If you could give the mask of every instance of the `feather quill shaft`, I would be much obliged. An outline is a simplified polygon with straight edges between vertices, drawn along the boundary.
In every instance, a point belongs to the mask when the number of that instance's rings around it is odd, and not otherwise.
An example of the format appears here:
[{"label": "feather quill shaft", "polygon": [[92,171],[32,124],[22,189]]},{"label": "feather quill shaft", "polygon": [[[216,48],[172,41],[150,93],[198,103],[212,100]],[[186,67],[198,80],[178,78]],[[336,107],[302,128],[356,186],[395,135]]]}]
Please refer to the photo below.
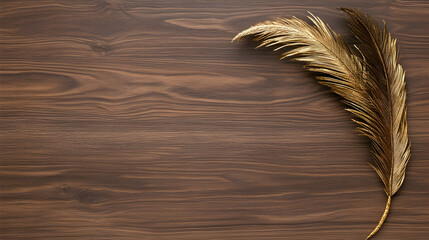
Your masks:
[{"label": "feather quill shaft", "polygon": [[404,78],[405,74],[400,64],[395,41],[388,32],[379,28],[375,20],[355,9],[339,8],[346,13],[353,32],[360,43],[359,47],[355,46],[358,53],[348,46],[345,41],[319,18],[311,14],[309,18],[313,25],[295,17],[289,18],[282,18],[272,21],[261,22],[237,34],[232,41],[239,40],[251,35],[255,36],[254,40],[261,41],[260,46],[276,46],[275,51],[284,50],[280,58],[291,57],[298,61],[304,62],[306,69],[315,73],[319,83],[330,87],[332,91],[340,95],[348,106],[347,110],[352,114],[354,122],[358,123],[358,131],[369,138],[372,143],[374,160],[371,165],[383,182],[388,199],[386,205],[385,210],[378,224],[367,239],[374,235],[381,227],[387,217],[391,203],[391,198],[399,189],[404,179],[406,166],[410,156],[410,142],[408,141],[405,102],[406,98]]}]

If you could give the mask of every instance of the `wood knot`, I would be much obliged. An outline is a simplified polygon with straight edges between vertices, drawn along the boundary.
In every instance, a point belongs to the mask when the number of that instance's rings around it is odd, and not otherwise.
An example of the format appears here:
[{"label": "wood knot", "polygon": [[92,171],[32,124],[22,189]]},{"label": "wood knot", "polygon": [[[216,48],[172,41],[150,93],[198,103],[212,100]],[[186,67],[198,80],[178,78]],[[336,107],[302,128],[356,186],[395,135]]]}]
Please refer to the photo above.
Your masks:
[{"label": "wood knot", "polygon": [[101,55],[107,55],[111,50],[112,52],[112,46],[108,44],[104,43],[93,43],[95,44],[90,44],[91,49],[95,52]]}]

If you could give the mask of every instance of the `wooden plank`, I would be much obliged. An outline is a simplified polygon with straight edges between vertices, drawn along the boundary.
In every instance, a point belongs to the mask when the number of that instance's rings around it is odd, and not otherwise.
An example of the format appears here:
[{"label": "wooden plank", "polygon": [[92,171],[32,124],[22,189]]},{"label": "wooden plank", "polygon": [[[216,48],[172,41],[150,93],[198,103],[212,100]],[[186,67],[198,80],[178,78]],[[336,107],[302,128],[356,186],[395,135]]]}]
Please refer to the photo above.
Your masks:
[{"label": "wooden plank", "polygon": [[12,0],[0,2],[0,101],[1,192],[0,239],[7,239],[232,239],[363,239],[372,229],[382,213],[385,201],[381,183],[367,163],[371,158],[368,140],[353,133],[353,125],[338,98],[316,82],[299,64],[278,60],[278,55],[269,49],[252,50],[254,43],[230,44],[230,39],[239,31],[259,21],[284,16],[304,17],[310,10],[350,39],[343,16],[335,8],[339,6],[357,7],[379,19],[385,19],[389,29],[398,40],[402,55],[401,62],[407,72],[409,134],[412,142],[412,156],[403,188],[393,200],[393,208],[384,227],[374,239],[426,239],[429,234],[429,182],[427,177],[429,149],[429,84],[427,80],[429,59],[429,3],[421,1],[356,0],[346,4],[341,1],[273,1],[102,1],[33,1]]}]

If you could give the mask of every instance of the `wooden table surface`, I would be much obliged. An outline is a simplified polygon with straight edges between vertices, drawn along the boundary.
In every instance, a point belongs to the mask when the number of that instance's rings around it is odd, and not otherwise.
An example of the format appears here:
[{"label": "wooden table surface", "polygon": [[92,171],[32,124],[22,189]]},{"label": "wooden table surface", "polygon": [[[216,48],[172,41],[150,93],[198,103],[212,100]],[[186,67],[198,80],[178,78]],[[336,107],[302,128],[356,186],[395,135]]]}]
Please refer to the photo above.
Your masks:
[{"label": "wooden table surface", "polygon": [[308,0],[232,1],[221,0],[200,1],[42,0],[32,1],[2,0],[0,4],[1,108],[0,239],[66,239],[183,240],[364,239],[381,217],[386,199],[381,182],[367,163],[371,160],[369,141],[353,132],[354,125],[336,96],[315,81],[299,64],[278,60],[279,55],[268,49],[254,50],[255,44],[250,42],[231,44],[230,39],[238,32],[259,21],[293,15],[304,18],[310,10],[350,40],[343,14],[334,9],[339,6],[356,7],[387,23],[389,30],[398,40],[402,56],[401,61],[407,73],[409,134],[412,142],[412,155],[403,187],[393,200],[393,208],[383,228],[374,239],[429,239],[429,2],[397,0],[312,1]]}]

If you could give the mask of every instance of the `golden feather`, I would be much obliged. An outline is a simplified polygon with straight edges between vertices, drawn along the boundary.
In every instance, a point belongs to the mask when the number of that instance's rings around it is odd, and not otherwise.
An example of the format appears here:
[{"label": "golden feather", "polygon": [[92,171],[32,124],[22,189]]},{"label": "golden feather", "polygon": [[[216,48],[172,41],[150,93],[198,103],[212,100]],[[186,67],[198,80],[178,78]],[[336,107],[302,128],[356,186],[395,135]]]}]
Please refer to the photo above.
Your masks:
[{"label": "golden feather", "polygon": [[379,230],[387,216],[390,207],[391,197],[399,188],[404,180],[405,170],[410,154],[410,144],[408,140],[406,116],[404,72],[398,61],[396,42],[385,29],[381,30],[373,19],[357,10],[341,8],[348,16],[349,22],[356,37],[362,45],[361,49],[356,47],[359,55],[345,43],[343,39],[317,17],[311,14],[309,18],[313,25],[295,17],[289,18],[282,18],[272,21],[261,22],[238,34],[232,41],[240,40],[247,36],[254,35],[256,41],[261,41],[260,46],[278,46],[274,50],[286,49],[281,58],[292,57],[298,61],[304,62],[307,70],[315,72],[320,83],[329,87],[334,92],[341,96],[349,107],[345,110],[350,112],[359,126],[358,131],[369,138],[372,143],[374,161],[371,165],[384,183],[388,198],[384,213],[377,226],[367,239],[373,235]]},{"label": "golden feather", "polygon": [[388,199],[383,215],[375,229],[370,234],[367,239],[374,235],[380,228],[387,216],[390,206],[391,198],[399,189],[404,181],[405,171],[410,155],[410,141],[408,140],[406,114],[406,104],[405,73],[402,67],[398,62],[399,58],[395,39],[387,32],[385,24],[382,30],[373,18],[356,9],[340,8],[340,10],[346,13],[352,31],[359,42],[361,51],[368,74],[368,81],[372,83],[370,89],[373,107],[377,113],[374,117],[374,125],[377,124],[379,131],[365,131],[366,135],[371,138],[373,147],[374,163],[371,165],[384,183],[385,189]]}]

